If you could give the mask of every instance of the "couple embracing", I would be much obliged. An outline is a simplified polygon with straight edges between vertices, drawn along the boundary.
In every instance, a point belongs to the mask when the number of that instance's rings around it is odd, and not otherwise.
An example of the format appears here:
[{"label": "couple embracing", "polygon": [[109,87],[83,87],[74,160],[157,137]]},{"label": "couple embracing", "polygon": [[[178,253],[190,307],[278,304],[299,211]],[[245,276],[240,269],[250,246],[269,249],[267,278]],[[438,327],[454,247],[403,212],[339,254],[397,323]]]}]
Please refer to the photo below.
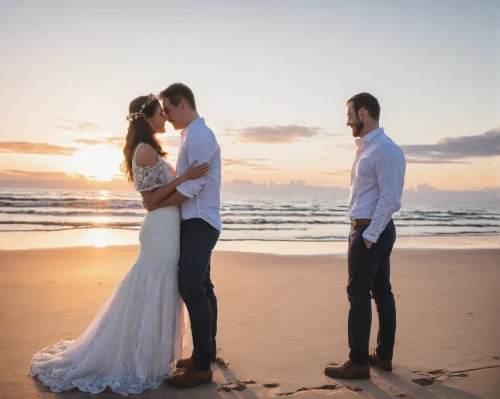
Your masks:
[{"label": "couple embracing", "polygon": [[[82,391],[97,393],[107,390],[127,395],[158,387],[167,379],[175,386],[188,387],[211,381],[213,375],[209,364],[216,356],[217,302],[210,276],[212,251],[216,244],[221,230],[220,207],[221,161],[220,149],[214,134],[197,113],[194,95],[186,85],[176,83],[161,92],[159,98],[154,95],[142,96],[130,102],[128,119],[129,124],[124,151],[123,169],[129,180],[142,195],[144,205],[149,211],[144,219],[139,233],[140,253],[137,260],[84,333],[76,340],[59,342],[36,353],[31,364],[31,374],[55,392],[76,388]],[[164,133],[167,120],[178,130],[182,130],[176,173],[164,158],[166,154],[155,134]],[[189,314],[193,343],[193,352],[191,358],[181,359],[184,332],[183,301]],[[174,374],[177,368],[183,371]]]},{"label": "couple embracing", "polygon": [[[56,393],[74,388],[91,393],[110,391],[124,395],[135,394],[158,387],[167,379],[172,386],[186,388],[212,381],[211,363],[216,359],[217,302],[210,276],[212,252],[221,232],[220,206],[221,162],[220,148],[215,136],[198,114],[193,93],[185,84],[175,83],[163,90],[158,97],[152,95],[139,97],[131,102],[128,115],[129,127],[126,139],[123,168],[128,179],[142,195],[144,207],[148,209],[139,234],[140,252],[137,260],[84,333],[77,340],[64,340],[40,350],[33,356],[30,373]],[[348,294],[351,307],[349,318],[350,360],[337,367],[326,367],[324,373],[335,378],[369,378],[369,361],[390,370],[395,330],[395,307],[389,279],[389,258],[395,238],[392,214],[399,209],[405,166],[401,151],[378,126],[380,108],[376,99],[367,93],[362,93],[348,100],[348,123],[359,146],[352,174],[349,214],[353,225],[349,238],[349,273]],[[182,130],[176,171],[164,160],[165,154],[155,134],[164,133],[167,120],[177,130]],[[371,321],[370,292],[374,296],[379,314],[380,326],[377,351],[368,357],[368,345]],[[184,334],[184,303],[189,315],[194,350],[189,358],[181,358]]]}]

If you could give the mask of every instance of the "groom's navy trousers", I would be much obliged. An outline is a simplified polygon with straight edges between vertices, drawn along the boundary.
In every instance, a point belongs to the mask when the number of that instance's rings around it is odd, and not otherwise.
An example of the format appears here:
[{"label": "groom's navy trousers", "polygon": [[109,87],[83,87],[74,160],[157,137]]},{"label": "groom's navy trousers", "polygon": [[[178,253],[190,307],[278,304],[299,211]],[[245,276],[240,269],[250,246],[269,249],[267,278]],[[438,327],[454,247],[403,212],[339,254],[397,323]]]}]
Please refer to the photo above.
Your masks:
[{"label": "groom's navy trousers", "polygon": [[221,232],[201,218],[193,218],[181,222],[180,243],[180,255],[178,277],[179,291],[189,313],[193,342],[193,354],[194,368],[207,371],[210,367],[210,361],[216,354],[217,310],[217,302],[210,276],[210,263],[212,251],[215,246]]},{"label": "groom's navy trousers", "polygon": [[395,302],[390,282],[390,257],[396,237],[396,231],[393,221],[391,220],[375,243],[368,249],[365,244],[362,235],[368,226],[352,226],[349,235],[348,258],[348,281],[347,290],[350,307],[348,322],[348,333],[350,353],[350,360],[359,365],[365,365],[369,363],[369,342],[372,318],[371,301],[372,296],[375,301],[379,319],[379,327],[376,352],[379,358],[383,360],[392,360],[396,327],[396,311]]}]

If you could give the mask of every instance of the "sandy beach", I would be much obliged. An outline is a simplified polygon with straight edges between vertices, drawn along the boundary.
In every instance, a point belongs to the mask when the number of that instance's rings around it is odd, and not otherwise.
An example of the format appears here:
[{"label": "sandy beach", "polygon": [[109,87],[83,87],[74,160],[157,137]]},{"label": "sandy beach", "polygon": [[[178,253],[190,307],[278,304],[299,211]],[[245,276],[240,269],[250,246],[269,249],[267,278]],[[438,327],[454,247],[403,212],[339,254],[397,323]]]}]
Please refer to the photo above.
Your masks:
[{"label": "sandy beach", "polygon": [[[351,381],[331,379],[322,374],[323,367],[332,362],[339,363],[347,359],[347,325],[348,303],[345,290],[347,275],[345,255],[281,255],[220,251],[214,252],[213,277],[220,308],[218,344],[220,357],[229,365],[214,364],[214,382],[191,390],[173,389],[166,383],[158,389],[132,396],[136,398],[183,398],[202,399],[290,397],[303,398],[339,397],[346,398],[500,398],[500,302],[497,295],[500,278],[500,249],[412,249],[395,247],[393,258],[392,281],[397,303],[398,323],[393,373],[372,368],[370,380]],[[137,245],[101,248],[85,247],[0,251],[0,314],[0,398],[117,398],[122,396],[110,393],[95,395],[78,392],[53,394],[36,380],[28,377],[30,360],[37,350],[60,339],[77,337],[85,328],[139,254]],[[376,337],[377,319],[374,311],[372,345]]]}]

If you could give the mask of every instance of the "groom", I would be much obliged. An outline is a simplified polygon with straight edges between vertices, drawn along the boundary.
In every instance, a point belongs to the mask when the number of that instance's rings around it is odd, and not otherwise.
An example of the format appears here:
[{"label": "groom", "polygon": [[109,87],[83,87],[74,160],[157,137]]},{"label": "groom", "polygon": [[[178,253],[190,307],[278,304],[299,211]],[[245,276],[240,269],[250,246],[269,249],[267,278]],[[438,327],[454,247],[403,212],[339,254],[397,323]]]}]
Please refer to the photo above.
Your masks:
[{"label": "groom", "polygon": [[180,258],[178,275],[179,291],[189,313],[194,347],[192,357],[178,360],[177,367],[187,371],[172,377],[169,381],[171,385],[178,387],[193,387],[213,380],[210,364],[216,358],[217,302],[210,276],[212,251],[216,244],[222,227],[220,213],[221,159],[220,149],[213,131],[206,126],[204,119],[199,117],[196,107],[194,95],[190,88],[181,83],[174,83],[161,92],[160,96],[165,114],[175,130],[181,130],[181,143],[177,163],[177,175],[184,173],[195,160],[198,164],[209,163],[210,167],[208,174],[202,178],[185,182],[177,187],[176,191],[154,207],[156,208],[181,204]]}]

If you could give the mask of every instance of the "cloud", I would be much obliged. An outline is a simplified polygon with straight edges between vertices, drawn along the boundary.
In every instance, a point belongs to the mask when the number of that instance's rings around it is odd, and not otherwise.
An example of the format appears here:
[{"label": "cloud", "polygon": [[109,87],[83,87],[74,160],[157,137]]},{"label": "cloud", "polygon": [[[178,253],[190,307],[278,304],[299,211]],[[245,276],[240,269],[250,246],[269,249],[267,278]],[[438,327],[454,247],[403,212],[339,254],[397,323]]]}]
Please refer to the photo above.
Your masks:
[{"label": "cloud", "polygon": [[257,183],[247,180],[236,179],[223,182],[221,191],[223,196],[236,197],[244,196],[271,197],[289,198],[300,197],[332,199],[348,199],[349,193],[349,189],[341,187],[333,187],[308,185],[304,180],[292,180],[287,184],[281,184],[270,181],[266,183]]},{"label": "cloud", "polygon": [[500,187],[494,187],[466,190],[441,190],[422,182],[416,189],[412,188],[404,189],[402,201],[403,207],[407,205],[442,205],[446,204],[451,205],[497,205],[500,200]]},{"label": "cloud", "polygon": [[260,158],[251,158],[249,159],[223,159],[223,166],[227,167],[236,166],[240,166],[252,169],[253,170],[276,171],[281,170],[261,163],[264,162],[268,162],[270,159]]},{"label": "cloud", "polygon": [[[233,180],[223,182],[222,189],[223,196],[230,197],[261,197],[296,198],[306,198],[325,199],[331,201],[343,201],[347,206],[349,195],[349,188],[334,186],[317,186],[309,185],[303,181],[297,181],[293,180],[286,184],[279,184],[271,182],[263,183],[257,183],[247,180]],[[420,185],[415,189],[412,188],[404,189],[402,202],[403,207],[413,205],[484,205],[486,206],[498,204],[500,200],[500,187],[496,187],[468,190],[441,190],[424,183]]]},{"label": "cloud", "polygon": [[75,142],[84,144],[89,145],[99,145],[103,144],[114,145],[120,146],[124,144],[125,139],[126,138],[121,136],[119,137],[102,137],[86,139],[76,139]]},{"label": "cloud", "polygon": [[73,147],[69,147],[56,145],[45,143],[19,142],[0,142],[0,153],[14,153],[31,154],[54,155],[73,155],[78,149]]},{"label": "cloud", "polygon": [[233,130],[236,135],[237,142],[278,143],[289,143],[301,141],[318,135],[324,132],[323,128],[293,125],[285,126],[275,125],[277,126],[263,126],[249,127]]},{"label": "cloud", "polygon": [[340,170],[336,170],[327,172],[321,172],[321,174],[328,175],[344,176],[352,174],[351,173],[351,169],[338,169]]},{"label": "cloud", "polygon": [[75,121],[71,119],[67,118],[59,118],[59,119],[62,123],[58,124],[57,127],[63,130],[74,131],[95,131],[99,130],[99,127],[95,124],[91,122],[87,121]]},{"label": "cloud", "polygon": [[235,166],[256,167],[260,167],[264,166],[262,164],[257,162],[265,162],[269,161],[268,159],[260,158],[253,158],[249,159],[224,159],[222,160],[223,166]]},{"label": "cloud", "polygon": [[36,171],[14,170],[3,170],[0,175],[4,179],[17,179],[21,178],[40,179],[44,180],[51,179],[57,179],[55,180],[64,179],[75,179],[77,180],[82,179],[86,179],[84,175],[78,174],[70,174],[63,172],[46,172]]},{"label": "cloud", "polygon": [[[275,183],[271,181],[264,183],[256,183],[249,180],[232,180],[222,182],[222,197],[231,198],[243,196],[247,198],[252,196],[261,197],[296,198],[308,198],[344,201],[347,206],[349,195],[348,187],[328,186],[318,186],[308,185],[304,180],[293,180],[286,184]],[[35,188],[58,189],[121,190],[132,191],[133,187],[124,180],[121,176],[107,182],[102,182],[88,179],[82,174],[69,174],[62,172],[48,172],[13,170],[0,170],[0,186],[12,188]],[[411,205],[488,205],[497,205],[500,200],[500,187],[496,187],[468,190],[441,190],[424,183],[415,188],[406,188],[403,193],[403,207]]]},{"label": "cloud", "polygon": [[473,136],[458,137],[446,138],[439,140],[437,144],[425,145],[405,145],[401,146],[406,156],[410,156],[413,163],[432,163],[428,160],[435,160],[439,161],[450,160],[455,160],[473,157],[491,157],[500,155],[500,126],[479,135]]},{"label": "cloud", "polygon": [[[89,146],[100,145],[109,145],[118,147],[122,148],[125,143],[125,136],[103,136],[105,137],[85,138],[75,139],[75,143],[84,144]],[[180,137],[164,136],[166,137],[159,137],[161,143],[163,148],[167,152],[174,150],[172,149],[178,150],[180,142]]]},{"label": "cloud", "polygon": [[281,169],[267,166],[254,166],[250,168],[253,170],[271,171],[278,171]]},{"label": "cloud", "polygon": [[444,159],[422,159],[406,158],[406,163],[428,164],[470,164],[470,162],[464,161],[459,161]]},{"label": "cloud", "polygon": [[116,178],[109,181],[100,181],[90,180],[82,174],[70,174],[62,172],[53,172],[47,171],[43,172],[37,171],[9,170],[0,171],[0,186],[12,188],[32,188],[55,189],[80,190],[132,190],[132,186],[127,183],[122,177]]}]

